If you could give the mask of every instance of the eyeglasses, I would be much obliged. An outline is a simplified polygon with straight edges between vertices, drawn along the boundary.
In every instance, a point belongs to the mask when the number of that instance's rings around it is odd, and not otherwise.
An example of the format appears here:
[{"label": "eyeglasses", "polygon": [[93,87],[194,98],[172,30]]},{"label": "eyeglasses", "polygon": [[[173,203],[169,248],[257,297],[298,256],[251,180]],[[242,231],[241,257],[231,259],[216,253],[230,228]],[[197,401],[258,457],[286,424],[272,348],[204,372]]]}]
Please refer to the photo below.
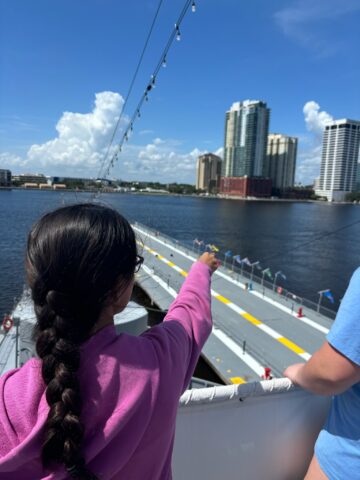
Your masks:
[{"label": "eyeglasses", "polygon": [[136,258],[135,269],[135,273],[136,273],[140,270],[141,266],[142,265],[144,261],[144,257],[140,256],[142,255],[137,255]]}]

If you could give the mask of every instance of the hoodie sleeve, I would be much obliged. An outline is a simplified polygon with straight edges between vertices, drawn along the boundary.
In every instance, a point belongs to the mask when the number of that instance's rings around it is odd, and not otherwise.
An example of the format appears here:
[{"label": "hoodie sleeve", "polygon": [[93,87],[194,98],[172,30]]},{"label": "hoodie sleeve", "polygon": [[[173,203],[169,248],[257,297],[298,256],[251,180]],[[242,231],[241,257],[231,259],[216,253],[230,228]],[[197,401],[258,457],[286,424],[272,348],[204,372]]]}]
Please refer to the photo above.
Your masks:
[{"label": "hoodie sleeve", "polygon": [[197,261],[192,267],[175,300],[170,307],[163,323],[149,330],[143,335],[152,339],[159,359],[160,369],[165,376],[169,375],[175,381],[180,383],[182,393],[187,387],[192,376],[202,348],[210,334],[212,329],[211,302],[210,286],[211,274],[210,268],[204,263]]},{"label": "hoodie sleeve", "polygon": [[[11,370],[0,377],[0,473],[1,471],[1,459],[18,446],[30,435],[39,419],[40,406],[42,406],[42,410],[47,410],[46,402],[43,396],[44,390],[44,385],[41,376],[41,369],[40,362],[35,359],[30,359],[23,367]],[[45,418],[48,412],[44,412]]]}]

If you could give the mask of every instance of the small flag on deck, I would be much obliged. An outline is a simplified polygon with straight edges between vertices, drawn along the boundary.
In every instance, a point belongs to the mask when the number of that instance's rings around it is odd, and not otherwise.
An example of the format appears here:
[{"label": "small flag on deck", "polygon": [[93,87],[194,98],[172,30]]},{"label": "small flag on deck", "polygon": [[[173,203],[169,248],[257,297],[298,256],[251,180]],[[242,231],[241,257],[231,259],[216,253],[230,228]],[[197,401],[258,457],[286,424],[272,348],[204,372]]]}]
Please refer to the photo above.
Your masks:
[{"label": "small flag on deck", "polygon": [[324,296],[328,298],[331,303],[335,303],[335,301],[331,291],[329,290],[325,290],[323,293]]},{"label": "small flag on deck", "polygon": [[262,273],[267,276],[272,280],[273,278],[270,268],[268,268],[264,270],[263,271]]},{"label": "small flag on deck", "polygon": [[241,262],[241,258],[240,255],[237,255],[233,257],[236,262],[241,264],[242,260]]},{"label": "small flag on deck", "polygon": [[247,258],[249,257],[247,257],[243,259],[242,262],[243,263],[246,265],[250,266],[252,265],[249,259]]},{"label": "small flag on deck", "polygon": [[225,252],[225,257],[232,257],[232,255],[233,255],[231,250],[227,250],[229,251]]}]

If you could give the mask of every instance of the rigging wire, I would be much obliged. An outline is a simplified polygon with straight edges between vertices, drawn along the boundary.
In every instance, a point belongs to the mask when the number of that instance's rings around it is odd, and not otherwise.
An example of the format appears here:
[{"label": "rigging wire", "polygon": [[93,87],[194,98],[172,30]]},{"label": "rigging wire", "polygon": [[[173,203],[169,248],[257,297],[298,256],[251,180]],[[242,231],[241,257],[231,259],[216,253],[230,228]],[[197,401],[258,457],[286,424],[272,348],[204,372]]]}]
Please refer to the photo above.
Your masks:
[{"label": "rigging wire", "polygon": [[101,163],[100,169],[98,174],[98,178],[102,178],[101,177],[102,170],[109,155],[110,150],[118,129],[120,124],[121,119],[134,85],[146,51],[154,28],[157,18],[163,2],[163,0],[160,0],[152,22],[142,51],[134,73],[128,90],[117,121],[105,154]]},{"label": "rigging wire", "polygon": [[[171,32],[167,42],[161,54],[158,62],[143,93],[141,96],[132,116],[131,116],[127,127],[123,134],[115,152],[105,168],[105,160],[102,165],[104,169],[102,175],[106,178],[110,172],[111,169],[118,160],[119,155],[123,148],[124,143],[128,141],[130,134],[133,130],[135,121],[141,116],[141,109],[144,103],[145,102],[149,101],[149,94],[153,89],[155,87],[157,76],[160,70],[167,63],[168,53],[175,39],[179,39],[180,30],[180,26],[189,8],[193,11],[196,6],[194,1],[190,0],[186,0],[184,5],[174,27]],[[96,197],[100,196],[100,192],[98,192],[95,196]]]}]

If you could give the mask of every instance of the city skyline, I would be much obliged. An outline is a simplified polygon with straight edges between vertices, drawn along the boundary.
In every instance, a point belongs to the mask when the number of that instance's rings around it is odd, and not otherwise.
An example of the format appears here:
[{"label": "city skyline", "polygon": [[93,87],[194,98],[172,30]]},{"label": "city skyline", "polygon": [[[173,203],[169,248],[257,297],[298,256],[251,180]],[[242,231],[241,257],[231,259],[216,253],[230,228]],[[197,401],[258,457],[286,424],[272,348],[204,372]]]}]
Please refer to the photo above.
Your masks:
[{"label": "city skyline", "polygon": [[[360,15],[360,3],[350,0],[344,6],[333,0],[319,0],[315,5],[309,0],[280,0],[274,4],[262,0],[256,5],[229,0],[224,4],[214,0],[206,2],[198,0],[196,14],[187,14],[181,33],[181,40],[174,45],[144,111],[112,174],[115,178],[194,182],[197,157],[208,151],[222,156],[223,136],[223,114],[232,102],[247,98],[260,98],[271,107],[271,130],[299,138],[296,182],[311,183],[319,175],[322,130],[326,121],[335,118],[358,118],[360,69],[349,47],[359,42],[358,22]],[[0,167],[19,173],[30,171],[48,174],[91,177],[97,176],[102,155],[108,144],[155,10],[155,4],[127,4],[125,9],[113,0],[109,0],[106,9],[94,1],[75,5],[68,0],[50,5],[41,0],[32,6],[24,0],[15,0],[9,4],[1,1],[1,47]],[[133,104],[143,90],[155,61],[183,4],[181,0],[175,0],[162,8],[147,54],[126,113],[130,115]],[[238,35],[239,19],[241,23],[242,37]],[[341,83],[346,84],[346,89],[336,88]],[[211,28],[211,35],[200,35]]]}]

